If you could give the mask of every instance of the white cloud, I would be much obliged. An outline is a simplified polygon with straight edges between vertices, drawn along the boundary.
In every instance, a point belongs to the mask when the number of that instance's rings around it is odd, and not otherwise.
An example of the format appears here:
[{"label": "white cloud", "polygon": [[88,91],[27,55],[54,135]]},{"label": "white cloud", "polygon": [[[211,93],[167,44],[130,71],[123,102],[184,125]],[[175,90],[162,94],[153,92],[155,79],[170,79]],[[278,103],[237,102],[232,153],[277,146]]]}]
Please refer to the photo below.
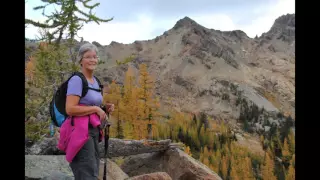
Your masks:
[{"label": "white cloud", "polygon": [[[239,29],[243,30],[248,36],[252,38],[256,36],[257,35],[259,36],[263,33],[269,31],[272,26],[274,22],[279,16],[284,15],[290,13],[295,13],[295,1],[293,0],[279,0],[278,3],[272,6],[268,6],[268,9],[264,15],[253,19],[251,24],[249,25],[243,26],[239,25],[238,28]],[[259,12],[259,9],[254,10]]]},{"label": "white cloud", "polygon": [[139,15],[137,22],[120,23],[115,20],[111,21],[107,23],[102,23],[98,26],[96,23],[92,23],[84,25],[83,29],[79,31],[79,36],[84,38],[87,41],[96,41],[104,45],[108,44],[112,41],[116,41],[122,43],[131,43],[137,40],[144,40],[153,38],[151,34],[154,28],[155,28],[151,18],[146,15]]},{"label": "white cloud", "polygon": [[205,15],[200,15],[190,16],[190,18],[197,22],[199,24],[207,28],[209,28],[217,30],[226,31],[235,30],[236,27],[234,23],[230,17],[228,15],[224,14],[209,14]]},{"label": "white cloud", "polygon": [[[88,41],[97,41],[102,44],[105,45],[109,44],[111,41],[115,41],[126,44],[134,42],[136,40],[146,40],[150,39],[155,38],[153,32],[157,29],[168,29],[172,28],[177,21],[182,18],[158,21],[157,22],[153,21],[151,17],[140,13],[138,21],[130,23],[117,23],[116,20],[106,23],[100,25],[92,24],[85,25],[83,29],[79,33],[80,36],[85,37],[84,39]],[[202,25],[209,28],[212,27],[216,28],[217,26],[219,30],[232,30],[235,28],[235,24],[232,22],[231,18],[226,15],[220,14],[214,14],[210,15],[200,15],[188,16],[197,22]],[[157,36],[161,34],[157,34]]]}]

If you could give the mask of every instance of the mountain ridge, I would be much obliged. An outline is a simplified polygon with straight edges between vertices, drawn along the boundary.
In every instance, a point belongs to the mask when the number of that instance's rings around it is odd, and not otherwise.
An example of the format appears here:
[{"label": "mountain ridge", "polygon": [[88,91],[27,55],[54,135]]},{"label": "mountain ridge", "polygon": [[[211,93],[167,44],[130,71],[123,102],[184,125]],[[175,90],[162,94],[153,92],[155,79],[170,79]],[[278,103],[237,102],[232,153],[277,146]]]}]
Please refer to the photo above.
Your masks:
[{"label": "mountain ridge", "polygon": [[[122,84],[124,77],[124,72],[131,66],[137,74],[139,63],[146,63],[151,74],[155,77],[156,86],[156,94],[160,95],[162,105],[168,105],[168,97],[173,98],[175,107],[180,110],[192,112],[197,111],[203,111],[211,115],[225,119],[238,119],[242,110],[236,102],[239,98],[244,98],[257,105],[266,108],[276,113],[290,114],[294,119],[295,101],[295,81],[295,43],[294,39],[295,33],[295,14],[287,14],[277,18],[270,29],[257,38],[249,38],[243,30],[224,31],[209,29],[199,24],[187,16],[177,21],[173,27],[151,40],[135,41],[129,44],[120,43],[113,41],[108,45],[102,45],[96,41],[101,59],[107,63],[101,65],[100,69],[97,73],[100,78],[106,80],[111,78]],[[115,60],[120,60],[132,55],[135,57],[131,63],[118,66]],[[221,99],[225,95],[230,95],[228,100]],[[78,44],[75,49],[79,48],[81,44],[89,41],[83,41]],[[246,97],[239,97],[241,90]],[[237,91],[232,87],[238,87]]]},{"label": "mountain ridge", "polygon": [[[166,31],[161,35],[151,40],[141,41],[136,41],[130,44],[125,44],[113,42],[103,48],[108,55],[108,63],[111,67],[115,65],[115,59],[122,59],[127,56],[134,55],[136,56],[132,63],[117,68],[126,70],[128,65],[137,68],[137,64],[144,62],[148,65],[152,72],[157,78],[157,82],[163,82],[157,85],[158,89],[157,93],[172,96],[178,93],[170,93],[170,89],[176,89],[180,89],[183,84],[189,84],[186,91],[182,90],[187,94],[190,89],[196,94],[195,87],[203,82],[204,84],[211,79],[219,79],[231,81],[237,83],[249,84],[255,89],[265,89],[272,91],[280,83],[276,81],[283,81],[281,85],[286,86],[287,76],[290,78],[289,82],[294,85],[294,47],[285,40],[274,37],[262,36],[257,39],[248,37],[242,30],[227,31],[223,31],[208,29],[200,25],[188,17],[184,17],[178,21],[172,28]],[[118,82],[122,83],[124,74],[114,69],[109,69],[105,68],[100,74],[103,76],[113,76]],[[202,78],[196,77],[199,71],[207,71]],[[286,92],[294,91],[293,86]],[[174,83],[169,81],[170,77],[174,79]],[[180,81],[185,83],[176,86]],[[256,73],[252,78],[252,70]],[[258,72],[263,69],[263,74]],[[184,71],[190,71],[186,75]],[[262,82],[256,83],[257,79]],[[275,78],[281,74],[280,78]],[[289,98],[293,98],[293,93]],[[292,115],[295,110],[291,110]],[[203,78],[213,75],[206,79]],[[179,77],[175,76],[180,73]],[[211,91],[207,89],[204,91]],[[170,88],[166,85],[173,87]],[[108,74],[102,75],[104,73]]]}]

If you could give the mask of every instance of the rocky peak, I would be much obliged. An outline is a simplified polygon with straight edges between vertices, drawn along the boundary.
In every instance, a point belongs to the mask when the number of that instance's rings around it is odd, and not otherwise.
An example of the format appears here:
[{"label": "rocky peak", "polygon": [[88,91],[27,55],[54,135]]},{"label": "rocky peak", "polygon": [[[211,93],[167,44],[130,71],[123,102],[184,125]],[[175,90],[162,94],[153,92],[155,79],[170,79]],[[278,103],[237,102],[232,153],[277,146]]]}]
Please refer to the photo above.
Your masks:
[{"label": "rocky peak", "polygon": [[121,45],[121,43],[114,41],[113,41],[108,45],[110,46],[114,46]]},{"label": "rocky peak", "polygon": [[188,27],[186,28],[194,26],[200,26],[200,25],[190,18],[186,16],[187,17],[185,17],[182,19],[178,20],[174,27],[172,28],[174,29],[178,29],[182,27]]},{"label": "rocky peak", "polygon": [[293,42],[295,39],[295,14],[286,14],[288,15],[283,15],[276,19],[273,25],[269,31],[267,33],[263,33],[261,37],[264,39],[270,40],[275,38],[276,39],[281,40],[287,42]]},{"label": "rocky peak", "polygon": [[98,47],[102,47],[103,46],[99,43],[95,41],[94,41],[91,43]]},{"label": "rocky peak", "polygon": [[279,17],[275,20],[274,26],[277,25],[283,25],[291,27],[295,27],[295,14],[285,14],[287,15],[283,15]]}]

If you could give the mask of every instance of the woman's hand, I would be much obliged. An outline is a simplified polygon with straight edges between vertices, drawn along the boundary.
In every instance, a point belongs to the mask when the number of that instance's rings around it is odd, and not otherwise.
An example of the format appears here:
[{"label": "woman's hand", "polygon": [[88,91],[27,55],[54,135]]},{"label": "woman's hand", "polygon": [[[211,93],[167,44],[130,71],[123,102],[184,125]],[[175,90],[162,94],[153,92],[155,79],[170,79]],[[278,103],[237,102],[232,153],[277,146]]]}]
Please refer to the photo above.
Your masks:
[{"label": "woman's hand", "polygon": [[97,109],[97,113],[100,118],[100,121],[104,121],[106,118],[106,114],[100,107],[96,107],[99,109]]},{"label": "woman's hand", "polygon": [[108,108],[107,111],[109,112],[113,112],[114,110],[114,104],[110,103],[106,103],[106,108]]}]

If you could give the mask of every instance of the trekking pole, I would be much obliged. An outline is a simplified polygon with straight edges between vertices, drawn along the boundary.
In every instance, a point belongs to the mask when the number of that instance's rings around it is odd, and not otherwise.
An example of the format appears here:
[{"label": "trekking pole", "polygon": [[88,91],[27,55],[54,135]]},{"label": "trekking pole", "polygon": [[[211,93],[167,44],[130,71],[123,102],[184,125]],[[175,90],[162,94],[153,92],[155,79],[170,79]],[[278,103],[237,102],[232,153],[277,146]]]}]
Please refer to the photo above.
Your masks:
[{"label": "trekking pole", "polygon": [[[109,130],[110,124],[107,120],[105,127],[106,125],[105,130],[105,134],[104,132],[105,140],[105,150],[104,159],[105,157],[104,162],[104,169],[103,180],[107,180],[107,154],[108,146],[109,134]],[[110,116],[109,113],[107,113],[108,119],[108,121]]]}]

